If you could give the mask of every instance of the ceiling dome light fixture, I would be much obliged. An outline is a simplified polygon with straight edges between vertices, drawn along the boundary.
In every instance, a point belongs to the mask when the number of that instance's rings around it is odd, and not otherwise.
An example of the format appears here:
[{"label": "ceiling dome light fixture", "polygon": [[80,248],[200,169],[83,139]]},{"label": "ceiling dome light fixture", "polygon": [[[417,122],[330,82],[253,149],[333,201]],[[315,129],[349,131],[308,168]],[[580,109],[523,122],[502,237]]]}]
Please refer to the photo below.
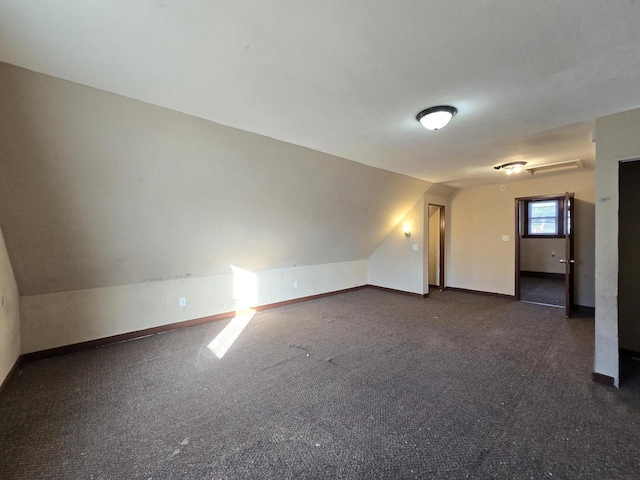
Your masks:
[{"label": "ceiling dome light fixture", "polygon": [[504,170],[507,175],[511,175],[513,173],[517,173],[521,172],[523,168],[527,163],[523,161],[518,161],[514,162],[510,162],[494,167],[494,169],[499,170]]},{"label": "ceiling dome light fixture", "polygon": [[450,106],[435,106],[424,110],[417,114],[416,118],[427,130],[438,130],[447,125],[452,118],[457,112],[457,108]]}]

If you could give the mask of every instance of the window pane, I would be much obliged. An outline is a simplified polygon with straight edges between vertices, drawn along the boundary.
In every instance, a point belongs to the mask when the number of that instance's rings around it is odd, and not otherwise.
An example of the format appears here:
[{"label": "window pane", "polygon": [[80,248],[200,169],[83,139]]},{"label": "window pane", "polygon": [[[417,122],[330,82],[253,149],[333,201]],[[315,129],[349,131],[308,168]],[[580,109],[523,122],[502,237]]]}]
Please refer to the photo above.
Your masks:
[{"label": "window pane", "polygon": [[530,221],[530,234],[554,235],[557,234],[557,227],[555,219],[538,219]]},{"label": "window pane", "polygon": [[546,200],[544,201],[532,201],[528,203],[529,222],[528,229],[528,234],[533,235],[558,235],[558,200]]},{"label": "window pane", "polygon": [[557,201],[545,201],[543,202],[532,202],[529,204],[530,208],[530,218],[541,217],[557,217]]}]

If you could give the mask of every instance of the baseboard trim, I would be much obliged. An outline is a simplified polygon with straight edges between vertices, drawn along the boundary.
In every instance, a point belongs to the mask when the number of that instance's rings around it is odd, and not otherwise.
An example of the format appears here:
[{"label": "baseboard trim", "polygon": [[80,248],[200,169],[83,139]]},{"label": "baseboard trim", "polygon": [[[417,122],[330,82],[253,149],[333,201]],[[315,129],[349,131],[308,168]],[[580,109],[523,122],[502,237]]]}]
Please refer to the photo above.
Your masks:
[{"label": "baseboard trim", "polygon": [[[257,311],[267,310],[304,302],[336,295],[368,288],[368,284],[359,286],[314,295],[303,297],[293,299],[260,306],[253,308]],[[235,316],[235,313],[232,314]]]},{"label": "baseboard trim", "polygon": [[366,287],[400,294],[415,297],[422,298],[426,298],[428,297],[428,293],[422,294],[401,290],[385,287],[375,285],[367,284]]},{"label": "baseboard trim", "polygon": [[565,280],[565,274],[553,273],[542,272],[528,271],[520,271],[520,275],[522,276],[538,278],[552,279],[561,280]]},{"label": "baseboard trim", "polygon": [[[24,354],[18,357],[14,365],[0,386],[0,395],[18,374],[22,362],[29,362],[103,346],[166,332],[220,321],[234,317],[237,312],[231,311],[209,316],[150,328],[73,344]],[[374,285],[367,284],[359,286],[293,299],[255,307],[255,311],[263,311],[295,304],[358,290],[369,288],[420,298],[427,298],[428,294],[421,294]],[[453,287],[444,287],[445,290],[484,295],[502,298],[515,299],[514,295],[510,295]],[[595,382],[614,387],[614,378],[594,372],[592,377]],[[587,309],[593,307],[581,307]]]},{"label": "baseboard trim", "polygon": [[[232,318],[236,315],[235,310],[214,315],[135,331],[78,343],[22,354],[20,361],[25,362],[35,361],[47,358],[99,347],[184,328],[196,326]],[[429,293],[421,294],[375,285],[368,284],[354,287],[268,304],[255,307],[255,311],[262,311],[281,307],[367,288],[371,288],[409,296],[416,298],[427,298]],[[513,299],[516,297],[510,295],[451,287],[445,287],[444,290],[485,295],[502,298]],[[3,387],[9,381],[5,380]]]},{"label": "baseboard trim", "polygon": [[592,380],[597,383],[610,387],[615,387],[615,381],[613,377],[595,372],[592,372]]},{"label": "baseboard trim", "polygon": [[453,291],[465,293],[478,294],[482,295],[489,296],[514,300],[516,299],[515,295],[511,295],[492,292],[483,291],[453,287],[445,287],[445,291]]},{"label": "baseboard trim", "polygon": [[0,396],[2,395],[7,387],[14,379],[18,374],[23,358],[21,355],[16,360],[13,366],[9,372],[0,386]]},{"label": "baseboard trim", "polygon": [[220,314],[179,322],[149,328],[92,340],[23,354],[23,361],[29,362],[94,348],[130,340],[137,338],[149,336],[174,330],[191,327],[223,320],[234,317],[235,312],[226,312]]},{"label": "baseboard trim", "polygon": [[[107,345],[158,334],[174,330],[196,326],[232,318],[236,315],[236,311],[231,311],[205,317],[154,327],[97,339],[28,353],[22,355],[21,360],[25,362],[35,361],[43,359],[89,349],[101,347]],[[345,289],[288,300],[254,307],[253,310],[258,311],[263,311],[344,293],[367,288],[368,284]]]}]

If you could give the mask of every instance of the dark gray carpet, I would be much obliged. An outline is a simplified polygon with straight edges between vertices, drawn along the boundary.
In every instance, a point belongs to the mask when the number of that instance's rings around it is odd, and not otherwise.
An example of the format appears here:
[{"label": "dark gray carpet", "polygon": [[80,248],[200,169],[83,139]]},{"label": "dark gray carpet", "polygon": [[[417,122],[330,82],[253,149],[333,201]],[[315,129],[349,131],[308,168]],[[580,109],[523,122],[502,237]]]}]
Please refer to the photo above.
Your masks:
[{"label": "dark gray carpet", "polygon": [[565,288],[565,283],[564,279],[554,279],[533,277],[523,276],[520,277],[521,300],[559,306],[564,306],[566,301]]},{"label": "dark gray carpet", "polygon": [[424,478],[433,479],[638,479],[640,474],[640,379],[628,382],[621,391],[591,382],[594,319],[565,319],[561,309],[460,292],[435,292],[426,300],[370,289],[366,289],[259,313],[220,361],[206,347],[227,324],[221,322],[28,364],[0,400],[0,479],[320,479],[341,478],[384,479]]}]

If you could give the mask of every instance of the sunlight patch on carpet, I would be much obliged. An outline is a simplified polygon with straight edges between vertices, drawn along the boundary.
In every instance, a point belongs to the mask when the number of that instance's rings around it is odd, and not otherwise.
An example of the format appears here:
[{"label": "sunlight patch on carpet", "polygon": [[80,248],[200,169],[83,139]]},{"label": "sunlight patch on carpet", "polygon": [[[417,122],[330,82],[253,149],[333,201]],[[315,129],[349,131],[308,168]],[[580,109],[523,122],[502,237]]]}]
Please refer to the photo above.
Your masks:
[{"label": "sunlight patch on carpet", "polygon": [[236,315],[222,331],[209,343],[208,347],[214,354],[217,358],[222,359],[254,316],[256,312],[253,308],[257,303],[258,293],[258,283],[256,274],[232,265],[231,266],[233,273],[233,284],[235,307]]}]

